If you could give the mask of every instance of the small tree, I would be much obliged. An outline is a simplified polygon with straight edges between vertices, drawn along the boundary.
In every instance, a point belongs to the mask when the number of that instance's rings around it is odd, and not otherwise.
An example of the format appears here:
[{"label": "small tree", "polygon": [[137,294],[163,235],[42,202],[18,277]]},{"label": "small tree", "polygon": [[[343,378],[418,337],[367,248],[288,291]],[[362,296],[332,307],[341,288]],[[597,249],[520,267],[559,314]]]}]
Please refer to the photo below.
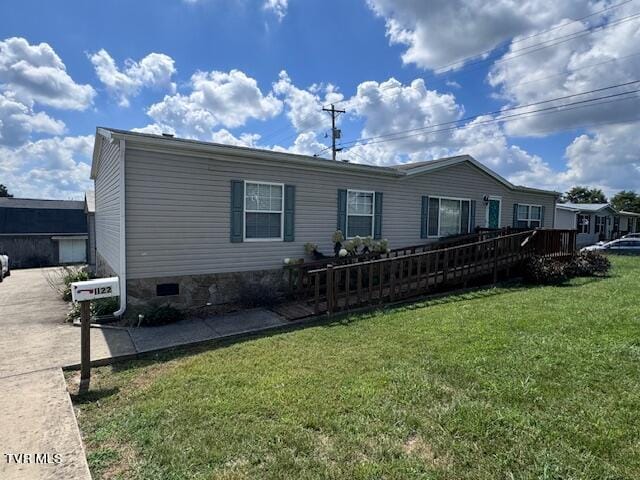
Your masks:
[{"label": "small tree", "polygon": [[567,201],[573,203],[607,203],[607,199],[601,189],[582,186],[575,186],[565,193],[564,198]]},{"label": "small tree", "polygon": [[6,186],[2,184],[0,184],[0,197],[6,197],[10,198],[14,196],[13,195],[9,193],[9,192]]},{"label": "small tree", "polygon": [[638,213],[640,213],[640,196],[633,191],[626,191],[624,190],[617,193],[612,197],[611,202],[613,206],[616,210],[620,210]]}]

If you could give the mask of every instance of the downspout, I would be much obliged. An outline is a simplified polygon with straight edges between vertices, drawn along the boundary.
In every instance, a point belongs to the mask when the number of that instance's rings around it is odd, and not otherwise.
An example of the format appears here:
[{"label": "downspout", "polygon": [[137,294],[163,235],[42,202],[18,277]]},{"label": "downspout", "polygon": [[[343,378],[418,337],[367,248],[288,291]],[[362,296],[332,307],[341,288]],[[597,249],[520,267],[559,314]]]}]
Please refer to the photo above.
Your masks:
[{"label": "downspout", "polygon": [[126,283],[127,279],[126,272],[126,249],[125,212],[126,212],[125,203],[125,140],[121,139],[119,146],[119,163],[120,217],[120,242],[119,246],[120,260],[120,270],[119,274],[120,290],[120,307],[113,315],[117,317],[122,317],[126,310],[127,302],[127,292]]}]

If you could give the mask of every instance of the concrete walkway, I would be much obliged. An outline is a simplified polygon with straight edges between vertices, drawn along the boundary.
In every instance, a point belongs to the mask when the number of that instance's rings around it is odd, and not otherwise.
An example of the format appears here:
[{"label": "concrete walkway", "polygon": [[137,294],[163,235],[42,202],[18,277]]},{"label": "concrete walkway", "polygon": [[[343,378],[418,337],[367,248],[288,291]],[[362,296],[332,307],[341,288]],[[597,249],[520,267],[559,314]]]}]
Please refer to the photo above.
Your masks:
[{"label": "concrete walkway", "polygon": [[[49,479],[84,480],[90,477],[81,439],[63,375],[60,367],[80,364],[80,329],[64,322],[69,307],[48,284],[47,279],[56,269],[15,270],[0,286],[0,456],[0,479]],[[261,308],[203,319],[188,320],[160,327],[132,328],[91,328],[91,361],[104,360],[276,328],[290,323],[275,313]]]},{"label": "concrete walkway", "polygon": [[91,478],[70,398],[68,394],[65,380],[61,369],[55,368],[0,379],[0,455],[0,478],[8,480],[67,479],[71,480]]}]

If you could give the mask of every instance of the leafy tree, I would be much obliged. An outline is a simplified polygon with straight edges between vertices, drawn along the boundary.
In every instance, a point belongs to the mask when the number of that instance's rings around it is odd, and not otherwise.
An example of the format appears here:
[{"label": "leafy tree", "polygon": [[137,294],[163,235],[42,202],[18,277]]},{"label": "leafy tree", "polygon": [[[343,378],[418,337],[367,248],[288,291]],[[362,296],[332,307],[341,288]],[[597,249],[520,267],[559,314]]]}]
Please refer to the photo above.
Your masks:
[{"label": "leafy tree", "polygon": [[601,189],[582,186],[575,186],[565,193],[564,198],[565,201],[573,203],[607,203],[607,199]]},{"label": "leafy tree", "polygon": [[0,184],[0,197],[13,197],[13,195],[9,193],[7,187],[2,184]]},{"label": "leafy tree", "polygon": [[624,190],[617,193],[612,197],[611,202],[615,209],[633,212],[640,213],[640,195],[639,195],[633,191],[628,191]]}]

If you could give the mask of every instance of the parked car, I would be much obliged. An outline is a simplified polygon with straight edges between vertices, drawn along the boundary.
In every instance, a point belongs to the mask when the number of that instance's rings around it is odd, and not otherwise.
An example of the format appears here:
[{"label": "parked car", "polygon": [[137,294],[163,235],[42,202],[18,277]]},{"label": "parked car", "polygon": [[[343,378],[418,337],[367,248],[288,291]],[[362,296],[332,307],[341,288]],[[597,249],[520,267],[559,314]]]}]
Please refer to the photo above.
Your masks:
[{"label": "parked car", "polygon": [[623,239],[630,239],[636,238],[640,239],[640,233],[630,233],[620,237]]},{"label": "parked car", "polygon": [[595,251],[615,253],[640,254],[640,238],[623,238],[615,240],[606,243],[593,245],[582,248],[581,251]]},{"label": "parked car", "polygon": [[0,253],[0,282],[2,282],[4,278],[10,276],[9,258],[6,254]]}]

